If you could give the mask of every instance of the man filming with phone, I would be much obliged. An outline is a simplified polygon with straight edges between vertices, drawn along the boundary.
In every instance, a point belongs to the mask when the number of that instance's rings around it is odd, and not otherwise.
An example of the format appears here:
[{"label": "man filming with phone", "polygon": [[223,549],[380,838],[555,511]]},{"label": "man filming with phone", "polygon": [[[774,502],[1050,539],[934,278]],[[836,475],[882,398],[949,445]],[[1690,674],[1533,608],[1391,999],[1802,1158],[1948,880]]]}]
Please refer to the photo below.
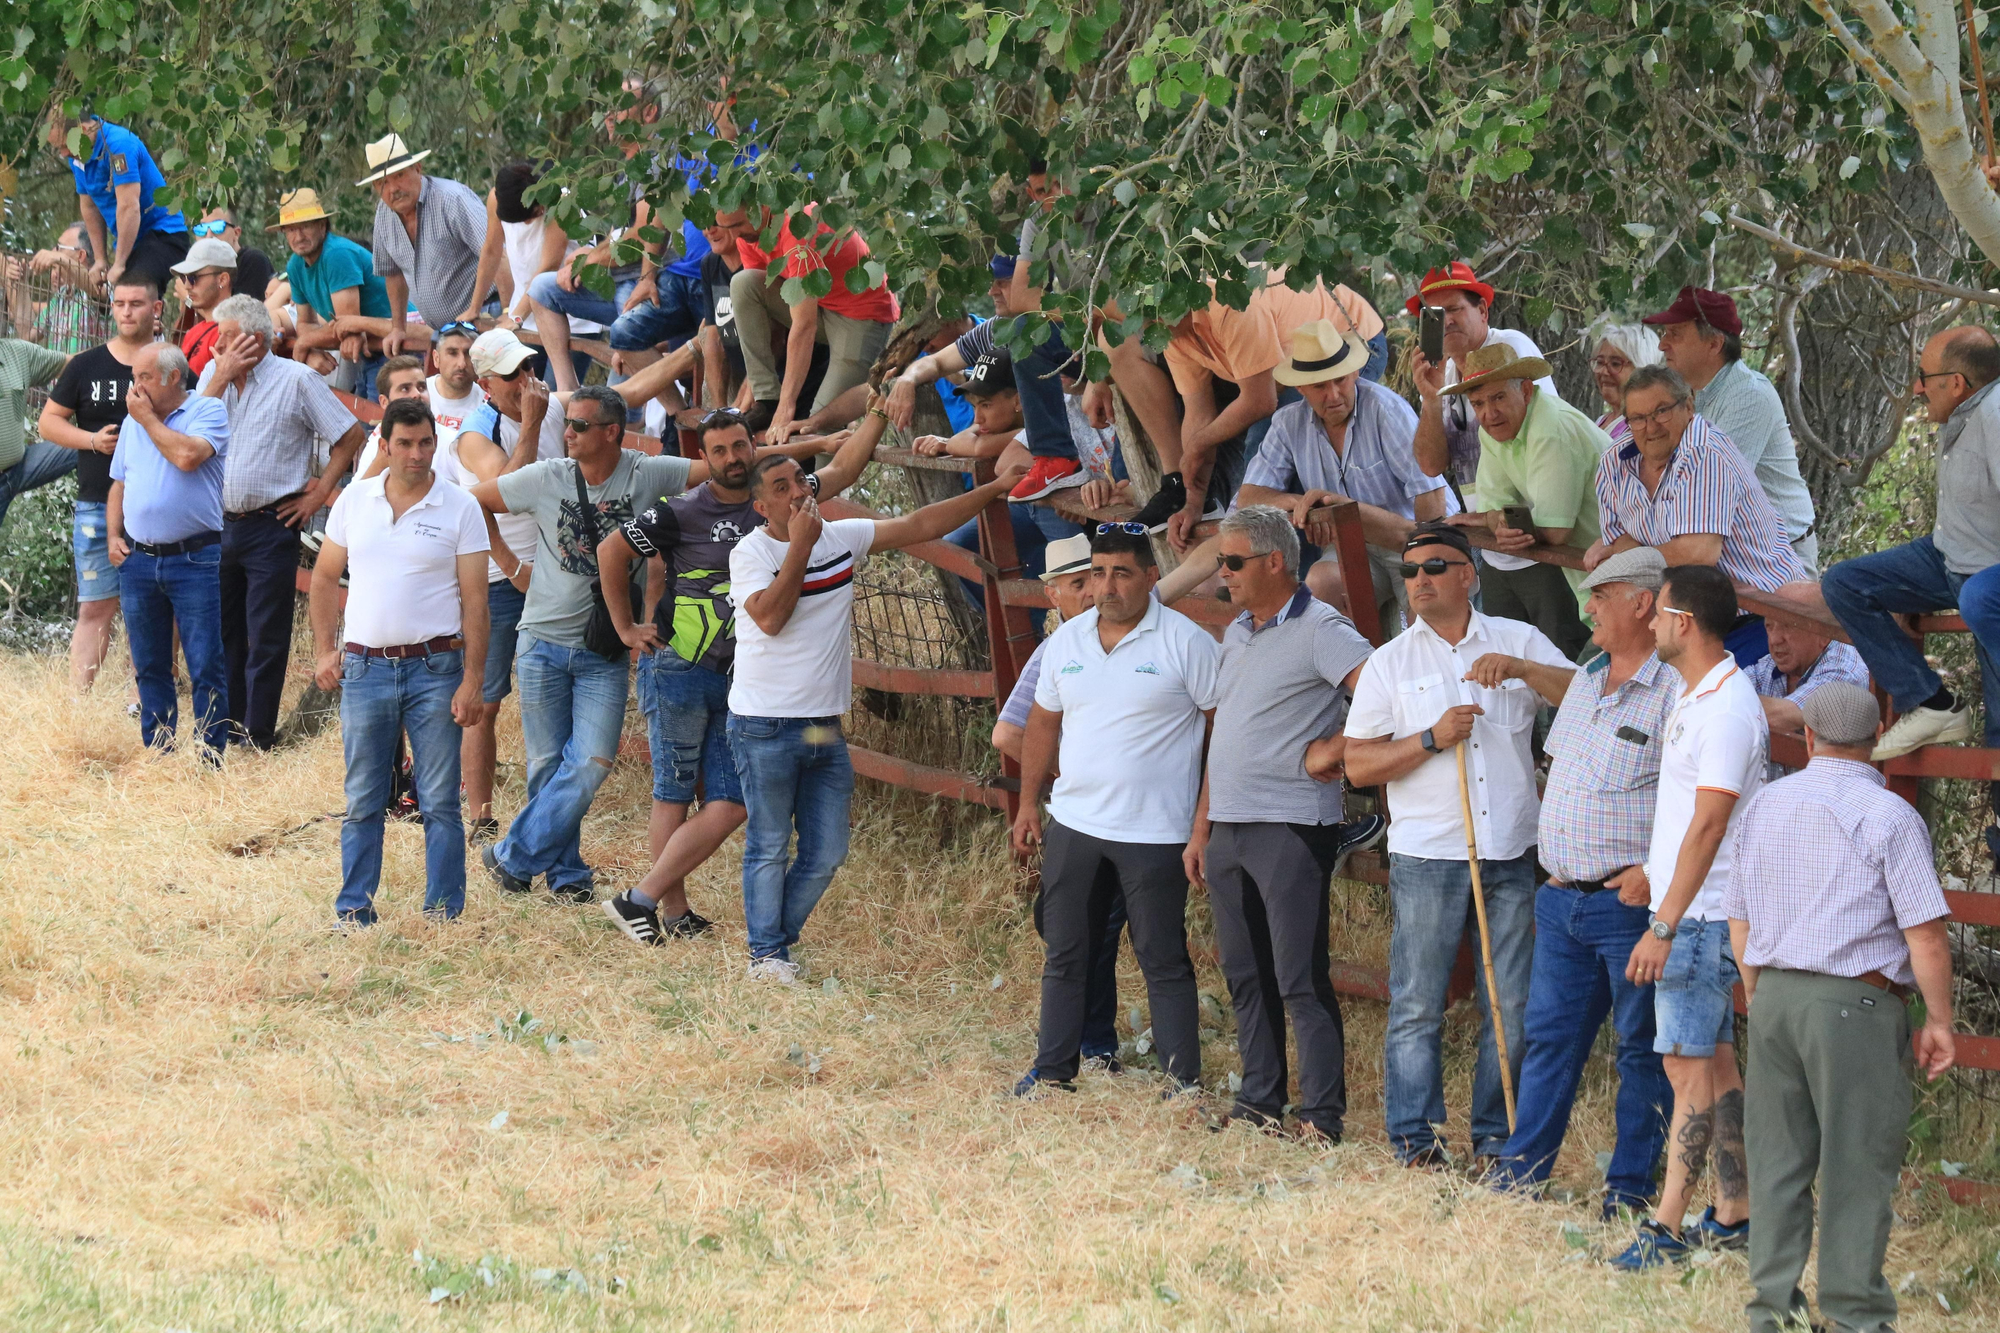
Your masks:
[{"label": "man filming with phone", "polygon": [[[1431,269],[1405,307],[1409,314],[1420,317],[1420,345],[1413,367],[1422,402],[1414,446],[1417,463],[1426,475],[1444,475],[1459,488],[1473,486],[1480,452],[1479,425],[1467,403],[1445,399],[1442,388],[1461,379],[1461,369],[1471,351],[1505,342],[1522,358],[1540,358],[1540,349],[1530,336],[1517,330],[1491,327],[1489,319],[1495,289],[1478,279],[1471,266],[1455,260],[1443,269]],[[1554,398],[1560,397],[1552,377],[1538,378],[1536,388]],[[1477,508],[1472,496],[1460,494],[1468,511]]]}]

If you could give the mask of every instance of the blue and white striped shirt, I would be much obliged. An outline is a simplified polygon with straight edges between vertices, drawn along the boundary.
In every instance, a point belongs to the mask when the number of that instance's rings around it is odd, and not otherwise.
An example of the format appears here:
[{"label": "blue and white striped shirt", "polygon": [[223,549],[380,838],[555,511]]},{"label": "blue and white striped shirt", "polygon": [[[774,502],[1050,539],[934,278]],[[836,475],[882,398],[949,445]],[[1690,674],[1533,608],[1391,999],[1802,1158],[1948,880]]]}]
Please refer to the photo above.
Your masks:
[{"label": "blue and white striped shirt", "polygon": [[1459,510],[1442,477],[1426,476],[1414,459],[1413,444],[1418,417],[1400,396],[1369,381],[1359,380],[1342,452],[1335,452],[1311,406],[1303,401],[1282,407],[1270,418],[1270,428],[1246,472],[1243,483],[1294,494],[1322,490],[1382,508],[1409,520],[1415,518],[1414,499],[1439,489],[1446,492],[1446,514]]},{"label": "blue and white striped shirt", "polygon": [[1627,534],[1642,544],[1657,547],[1686,534],[1718,534],[1723,540],[1717,566],[1733,580],[1766,592],[1809,577],[1789,544],[1785,526],[1734,443],[1697,413],[1669,459],[1655,494],[1649,494],[1640,475],[1641,456],[1636,442],[1605,451],[1600,460],[1595,483],[1605,544]]}]

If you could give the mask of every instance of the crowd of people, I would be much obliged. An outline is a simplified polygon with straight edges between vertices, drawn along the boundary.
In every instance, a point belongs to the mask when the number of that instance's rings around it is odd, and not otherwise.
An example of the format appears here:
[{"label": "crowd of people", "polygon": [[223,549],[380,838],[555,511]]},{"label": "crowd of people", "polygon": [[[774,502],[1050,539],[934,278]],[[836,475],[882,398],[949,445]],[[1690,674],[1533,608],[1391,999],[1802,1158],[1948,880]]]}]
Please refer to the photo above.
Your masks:
[{"label": "crowd of people", "polygon": [[[546,165],[508,162],[485,193],[437,176],[393,133],[361,153],[377,201],[371,247],[338,235],[314,186],[288,191],[273,223],[291,253],[277,271],[220,208],[194,226],[151,201],[164,182],[138,135],[86,114],[49,134],[75,172],[81,221],[43,266],[107,296],[116,336],[73,352],[0,340],[0,502],[75,470],[76,689],[90,687],[122,609],[146,746],[178,744],[177,642],[203,757],[274,744],[291,655],[301,553],[310,553],[314,680],[339,694],[347,802],[334,930],[374,924],[386,818],[404,804],[425,830],[425,912],[446,921],[465,909],[468,845],[499,890],[598,905],[630,940],[650,948],[713,931],[688,882],[740,826],[749,976],[796,983],[794,950],[847,853],[853,777],[845,740],[856,573],[872,554],[947,538],[978,549],[977,519],[1000,501],[1055,613],[992,737],[1022,771],[1014,849],[1042,860],[1035,920],[1046,946],[1037,1052],[1018,1096],[1121,1072],[1115,961],[1129,934],[1169,1098],[1202,1088],[1200,1022],[1185,920],[1190,886],[1207,891],[1242,1064],[1229,1122],[1336,1144],[1346,1132],[1345,1035],[1330,972],[1331,877],[1385,838],[1393,922],[1382,1108],[1391,1149],[1413,1169],[1451,1167],[1441,1045],[1451,977],[1466,940],[1487,952],[1468,1156],[1497,1188],[1534,1193],[1550,1179],[1586,1060],[1607,1017],[1616,1031],[1617,1131],[1602,1206],[1642,1216],[1618,1268],[1657,1268],[1704,1246],[1749,1249],[1758,1328],[1797,1316],[1819,1177],[1820,1310],[1846,1328],[1879,1327],[1896,1308],[1880,1271],[1911,1088],[1908,995],[1924,999],[1914,1059],[1935,1078],[1954,1058],[1946,909],[1923,824],[1870,763],[1973,736],[1973,715],[1894,617],[1958,606],[1977,642],[1989,747],[2000,724],[2000,343],[1976,325],[1945,330],[1925,345],[1915,385],[1940,433],[1935,534],[1818,572],[1817,520],[1777,389],[1743,360],[1743,318],[1729,294],[1692,287],[1640,322],[1606,319],[1589,334],[1600,416],[1564,400],[1532,338],[1493,323],[1496,292],[1462,261],[1426,273],[1406,308],[1442,337],[1408,351],[1414,401],[1386,386],[1388,323],[1360,293],[1259,266],[1246,310],[1216,300],[1173,325],[1162,353],[1105,341],[1110,383],[1085,382],[1078,353],[1099,334],[1054,323],[1017,356],[1008,322],[1082,276],[1083,258],[1045,236],[1061,183],[1035,162],[1016,254],[992,259],[992,319],[960,319],[878,370],[902,313],[856,232],[753,209],[628,249],[562,232],[530,196]],[[581,824],[614,765],[634,679],[654,769],[646,875],[606,897],[581,852]],[[893,519],[825,519],[819,506],[862,478],[886,432],[947,419],[915,452],[990,460],[995,479]],[[517,692],[526,758],[525,800],[503,828],[494,800],[498,710]],[[1113,385],[1160,456],[1162,484],[1134,498],[1108,396]],[[646,226],[650,191],[703,188],[705,164],[676,162],[664,181],[633,167],[629,228]],[[1342,566],[1327,506],[1354,500],[1371,550],[1365,569]],[[1217,583],[1238,613],[1217,639],[1171,603]],[[628,447],[645,415],[695,433],[698,457]],[[1753,998],[1747,1080],[1735,1054],[1737,983]],[[1799,773],[1772,762],[1770,736],[1797,735],[1811,759]],[[27,389],[48,383],[37,442],[23,432]],[[786,301],[784,280],[823,272],[828,294]],[[183,327],[161,329],[166,283],[179,282]],[[1805,608],[1767,622],[1738,596]],[[581,280],[590,263],[612,268],[609,300]],[[1380,643],[1355,628],[1354,607],[1373,606]],[[1900,714],[1882,733],[1872,682]],[[373,432],[348,403],[383,403]],[[1156,541],[1182,557],[1163,579]]]}]

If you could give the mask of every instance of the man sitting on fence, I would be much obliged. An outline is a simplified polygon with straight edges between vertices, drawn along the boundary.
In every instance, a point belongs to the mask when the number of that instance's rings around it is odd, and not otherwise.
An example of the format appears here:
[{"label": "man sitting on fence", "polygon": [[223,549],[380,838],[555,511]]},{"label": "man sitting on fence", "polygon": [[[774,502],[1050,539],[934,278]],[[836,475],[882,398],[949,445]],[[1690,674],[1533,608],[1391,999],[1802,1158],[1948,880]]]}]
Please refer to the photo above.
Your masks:
[{"label": "man sitting on fence", "polygon": [[193,317],[179,343],[193,371],[198,376],[213,357],[219,336],[219,327],[211,316],[215,307],[235,292],[237,254],[228,243],[217,238],[204,237],[191,245],[186,259],[171,268],[179,280],[185,314]]},{"label": "man sitting on fence", "polygon": [[[73,172],[79,215],[91,238],[94,260],[89,270],[92,288],[107,293],[124,275],[150,280],[157,291],[165,292],[171,281],[171,267],[186,255],[191,240],[184,216],[153,201],[166,182],[145,143],[129,129],[103,119],[86,106],[79,116],[58,113],[50,118],[49,141]],[[72,154],[72,133],[88,151],[81,161]]]},{"label": "man sitting on fence", "polygon": [[291,191],[280,200],[278,229],[291,250],[286,269],[297,317],[294,357],[305,362],[313,349],[338,350],[342,359],[355,367],[352,389],[358,396],[375,399],[386,335],[401,327],[402,313],[392,306],[385,280],[375,272],[373,254],[359,243],[331,233],[331,216],[320,203],[313,189]]}]

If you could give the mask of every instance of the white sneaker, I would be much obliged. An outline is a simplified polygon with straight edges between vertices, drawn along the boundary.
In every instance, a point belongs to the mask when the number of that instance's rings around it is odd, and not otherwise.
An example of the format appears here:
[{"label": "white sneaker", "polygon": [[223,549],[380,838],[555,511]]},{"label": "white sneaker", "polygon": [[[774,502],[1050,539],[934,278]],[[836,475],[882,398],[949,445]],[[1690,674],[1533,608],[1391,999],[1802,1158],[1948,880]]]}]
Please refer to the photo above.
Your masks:
[{"label": "white sneaker", "polygon": [[1973,718],[1968,705],[1962,702],[1951,710],[1919,707],[1900,717],[1880,739],[1870,758],[1879,762],[1905,755],[1926,745],[1968,741],[1973,737]]},{"label": "white sneaker", "polygon": [[798,984],[801,970],[797,965],[774,956],[753,961],[749,964],[746,975],[753,980],[775,981],[786,986]]}]

